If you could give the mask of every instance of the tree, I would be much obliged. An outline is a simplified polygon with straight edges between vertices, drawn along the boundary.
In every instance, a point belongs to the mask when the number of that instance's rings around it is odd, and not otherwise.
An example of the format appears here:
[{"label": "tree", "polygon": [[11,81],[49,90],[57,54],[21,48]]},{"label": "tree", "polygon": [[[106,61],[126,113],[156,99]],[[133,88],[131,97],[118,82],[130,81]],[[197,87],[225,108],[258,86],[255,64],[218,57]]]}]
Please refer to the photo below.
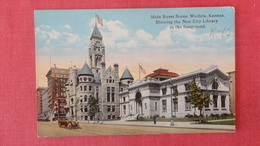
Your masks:
[{"label": "tree", "polygon": [[99,112],[99,107],[98,102],[99,104],[98,98],[92,97],[90,97],[88,103],[89,101],[89,116],[95,116],[95,114]]},{"label": "tree", "polygon": [[201,90],[199,86],[198,87],[198,83],[197,85],[194,79],[193,81],[188,84],[189,89],[188,96],[189,101],[190,99],[190,104],[193,105],[193,108],[198,108],[198,109],[200,112],[200,122],[201,124],[202,112],[202,111],[204,107],[210,105],[208,104],[212,104],[212,100],[210,98],[210,93],[206,91]]},{"label": "tree", "polygon": [[[179,93],[177,89],[177,85],[174,89],[173,87],[173,93],[172,94],[175,98],[177,101],[177,95],[178,97]],[[177,107],[175,106],[179,106],[174,103],[175,117],[176,119],[176,113]],[[175,99],[174,101],[176,102]]]}]

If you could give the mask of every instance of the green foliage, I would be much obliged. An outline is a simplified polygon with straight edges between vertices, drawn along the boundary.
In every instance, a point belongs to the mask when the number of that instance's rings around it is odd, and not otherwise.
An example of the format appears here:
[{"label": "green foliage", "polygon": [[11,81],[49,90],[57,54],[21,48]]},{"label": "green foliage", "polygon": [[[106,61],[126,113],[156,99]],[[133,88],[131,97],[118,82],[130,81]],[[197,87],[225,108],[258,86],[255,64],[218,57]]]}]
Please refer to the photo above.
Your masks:
[{"label": "green foliage", "polygon": [[200,115],[201,117],[201,112],[204,107],[210,104],[212,104],[212,100],[210,100],[210,93],[206,91],[202,91],[198,85],[196,83],[194,79],[192,82],[188,84],[188,86],[190,90],[188,93],[188,99],[190,100],[190,104],[194,107],[192,108],[198,108],[200,111]]},{"label": "green foliage", "polygon": [[89,114],[90,116],[94,116],[99,110],[98,101],[98,99],[94,97],[90,97],[88,103],[89,101]]}]

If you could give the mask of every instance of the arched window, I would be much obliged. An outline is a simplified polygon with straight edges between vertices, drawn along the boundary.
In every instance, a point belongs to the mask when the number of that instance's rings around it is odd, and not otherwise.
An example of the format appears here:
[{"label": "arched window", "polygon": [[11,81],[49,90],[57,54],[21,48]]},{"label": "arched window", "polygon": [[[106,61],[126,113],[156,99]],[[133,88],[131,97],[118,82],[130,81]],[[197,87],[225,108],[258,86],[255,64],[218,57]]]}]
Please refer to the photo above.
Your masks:
[{"label": "arched window", "polygon": [[87,102],[87,95],[85,95],[84,98],[84,102]]}]

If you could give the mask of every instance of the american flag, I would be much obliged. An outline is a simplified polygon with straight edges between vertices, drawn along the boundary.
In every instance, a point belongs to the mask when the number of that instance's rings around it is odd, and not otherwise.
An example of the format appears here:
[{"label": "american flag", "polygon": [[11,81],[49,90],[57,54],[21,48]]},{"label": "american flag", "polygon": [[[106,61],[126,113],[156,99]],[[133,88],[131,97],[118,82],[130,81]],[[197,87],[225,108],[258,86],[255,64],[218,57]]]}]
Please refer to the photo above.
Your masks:
[{"label": "american flag", "polygon": [[145,68],[144,70],[143,68],[139,63],[139,68],[142,73],[146,74]]},{"label": "american flag", "polygon": [[98,17],[100,16],[96,14],[96,19],[97,23],[99,23],[102,27],[103,25],[103,21],[101,17]]}]

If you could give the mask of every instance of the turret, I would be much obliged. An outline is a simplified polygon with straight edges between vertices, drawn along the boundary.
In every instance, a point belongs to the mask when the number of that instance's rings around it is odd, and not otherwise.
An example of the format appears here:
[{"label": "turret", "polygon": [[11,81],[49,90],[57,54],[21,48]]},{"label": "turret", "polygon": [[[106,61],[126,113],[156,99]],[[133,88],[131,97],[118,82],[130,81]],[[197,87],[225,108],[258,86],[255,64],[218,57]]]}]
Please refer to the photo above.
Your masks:
[{"label": "turret", "polygon": [[132,75],[128,69],[126,68],[121,77],[120,80],[122,83],[123,84],[128,85],[133,82],[134,79]]}]

